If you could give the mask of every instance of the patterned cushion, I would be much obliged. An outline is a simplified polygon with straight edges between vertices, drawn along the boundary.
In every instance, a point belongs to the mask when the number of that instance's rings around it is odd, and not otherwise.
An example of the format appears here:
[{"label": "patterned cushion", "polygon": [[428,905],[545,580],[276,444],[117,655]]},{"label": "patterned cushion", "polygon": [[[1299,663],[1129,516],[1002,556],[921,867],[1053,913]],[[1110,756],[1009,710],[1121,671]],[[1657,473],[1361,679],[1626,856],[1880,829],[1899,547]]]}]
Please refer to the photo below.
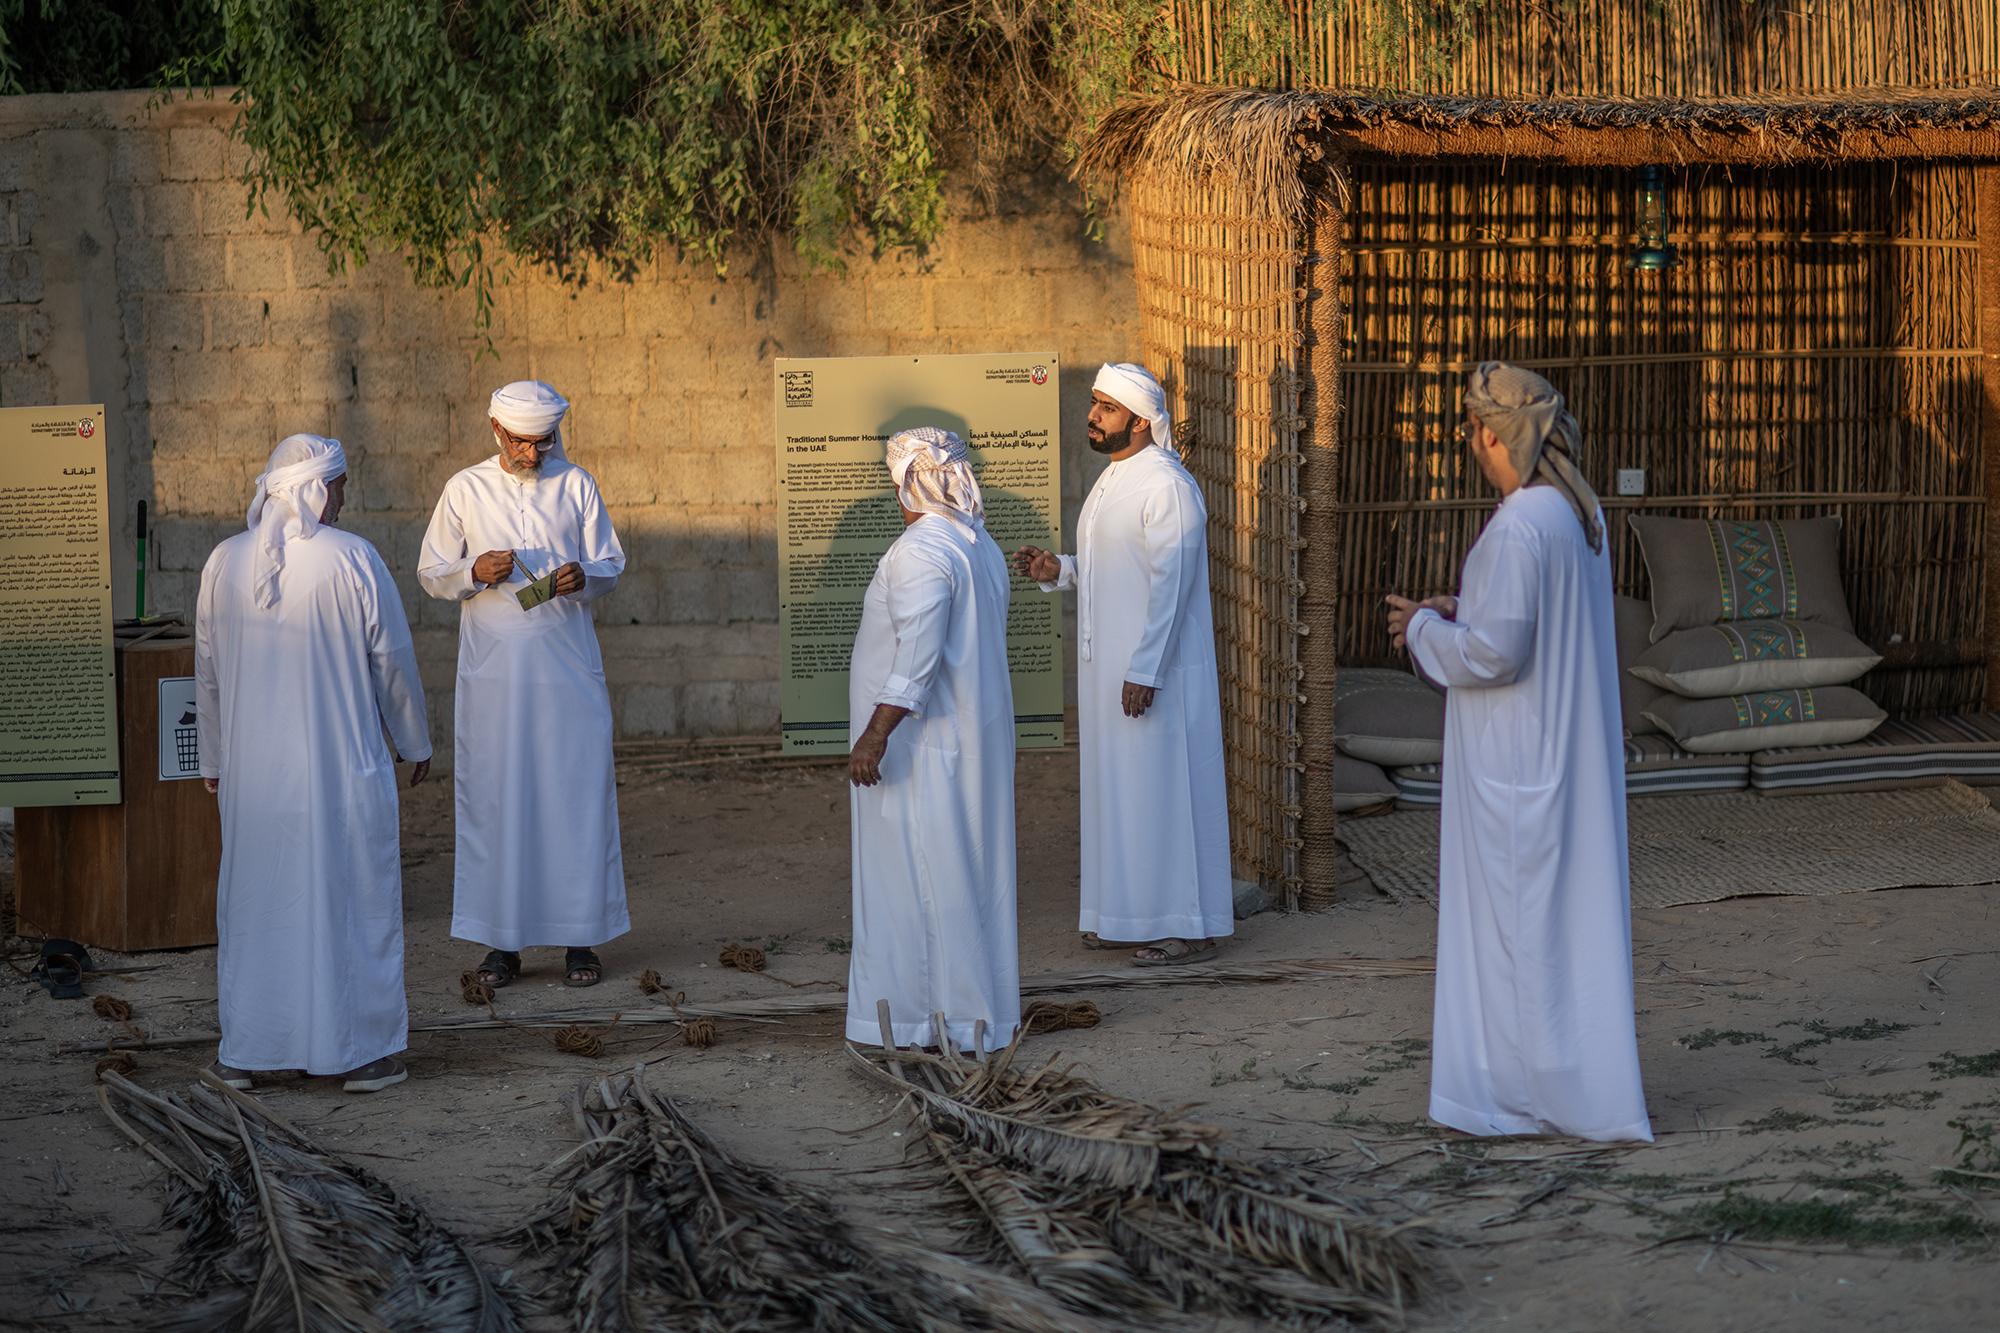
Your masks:
[{"label": "patterned cushion", "polygon": [[1355,758],[1386,767],[1439,762],[1443,753],[1445,697],[1412,673],[1381,669],[1341,669],[1336,674],[1334,704],[1336,747]]},{"label": "patterned cushion", "polygon": [[1648,713],[1681,748],[1697,754],[1750,753],[1765,749],[1844,744],[1862,739],[1878,727],[1886,715],[1872,700],[1849,686],[1829,687],[1699,699],[1663,696]]},{"label": "patterned cushion", "polygon": [[1336,752],[1334,764],[1335,793],[1334,810],[1342,813],[1390,803],[1397,797],[1397,787],[1379,766]]},{"label": "patterned cushion", "polygon": [[1657,644],[1673,631],[1746,620],[1809,621],[1851,630],[1851,620],[1841,582],[1838,555],[1839,519],[1832,517],[1789,520],[1688,520],[1634,515],[1630,520],[1641,546],[1651,580],[1654,621],[1650,638]]},{"label": "patterned cushion", "polygon": [[1800,621],[1759,620],[1731,622],[1674,632],[1639,656],[1629,669],[1630,675],[1685,697],[1704,698],[1849,684],[1874,666],[1881,658],[1851,633],[1837,627]]},{"label": "patterned cushion", "polygon": [[[1680,749],[1664,736],[1655,734],[1627,738],[1624,744],[1627,796],[1742,790],[1749,784],[1750,760],[1748,754],[1696,755]],[[1406,808],[1438,806],[1441,802],[1442,764],[1392,770],[1390,775],[1397,789],[1398,806]]]},{"label": "patterned cushion", "polygon": [[1936,785],[1951,779],[1981,785],[2000,783],[2000,714],[1982,713],[1887,721],[1863,740],[1845,745],[1766,750],[1751,757],[1751,786],[1766,792]]},{"label": "patterned cushion", "polygon": [[1645,709],[1663,692],[1656,685],[1633,674],[1630,669],[1649,648],[1652,613],[1650,603],[1642,599],[1617,595],[1614,599],[1615,650],[1619,673],[1621,714],[1626,735],[1657,734],[1658,726],[1645,716]]}]

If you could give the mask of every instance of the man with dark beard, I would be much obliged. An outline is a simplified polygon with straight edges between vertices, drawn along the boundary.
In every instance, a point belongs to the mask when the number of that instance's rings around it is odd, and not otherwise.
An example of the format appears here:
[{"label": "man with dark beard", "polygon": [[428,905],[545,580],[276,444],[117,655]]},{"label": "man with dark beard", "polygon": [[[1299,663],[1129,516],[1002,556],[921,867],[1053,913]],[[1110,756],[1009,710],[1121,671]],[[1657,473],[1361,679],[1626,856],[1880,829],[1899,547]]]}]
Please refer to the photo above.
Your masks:
[{"label": "man with dark beard", "polygon": [[1086,947],[1111,947],[1106,941],[1148,942],[1132,955],[1136,965],[1155,966],[1193,962],[1214,955],[1216,938],[1233,933],[1233,905],[1216,661],[1208,578],[1205,505],[1198,486],[1172,448],[1171,419],[1161,385],[1142,365],[1108,364],[1095,379],[1087,431],[1091,448],[1110,460],[1081,509],[1074,557],[1027,546],[1014,554],[1017,569],[1049,591],[1077,589],[1082,858],[1080,927]]}]

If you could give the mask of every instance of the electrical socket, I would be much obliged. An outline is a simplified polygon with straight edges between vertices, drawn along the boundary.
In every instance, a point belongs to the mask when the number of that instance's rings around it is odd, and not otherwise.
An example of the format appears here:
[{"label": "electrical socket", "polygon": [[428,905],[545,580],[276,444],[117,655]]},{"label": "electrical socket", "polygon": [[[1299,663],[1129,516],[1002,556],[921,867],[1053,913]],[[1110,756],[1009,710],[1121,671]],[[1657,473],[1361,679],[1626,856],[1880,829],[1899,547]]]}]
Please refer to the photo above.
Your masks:
[{"label": "electrical socket", "polygon": [[1646,492],[1645,488],[1646,474],[1645,469],[1618,469],[1616,477],[1617,495],[1622,496],[1643,496]]}]

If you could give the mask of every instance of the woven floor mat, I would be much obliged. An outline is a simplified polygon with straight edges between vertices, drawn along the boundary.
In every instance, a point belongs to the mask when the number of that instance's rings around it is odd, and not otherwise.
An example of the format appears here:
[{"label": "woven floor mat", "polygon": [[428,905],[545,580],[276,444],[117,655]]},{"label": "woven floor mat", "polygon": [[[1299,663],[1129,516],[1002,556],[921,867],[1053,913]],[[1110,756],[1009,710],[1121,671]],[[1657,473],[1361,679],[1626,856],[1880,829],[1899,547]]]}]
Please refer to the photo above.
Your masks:
[{"label": "woven floor mat", "polygon": [[[1634,799],[1628,809],[1632,902],[1635,907],[1665,907],[1760,895],[1825,895],[1892,888],[2000,882],[2000,814],[1983,796],[1959,783],[1889,792],[1764,797],[1749,791]],[[1436,903],[1440,819],[1436,811],[1404,811],[1376,817],[1341,819],[1336,836],[1379,889],[1397,899]]]}]

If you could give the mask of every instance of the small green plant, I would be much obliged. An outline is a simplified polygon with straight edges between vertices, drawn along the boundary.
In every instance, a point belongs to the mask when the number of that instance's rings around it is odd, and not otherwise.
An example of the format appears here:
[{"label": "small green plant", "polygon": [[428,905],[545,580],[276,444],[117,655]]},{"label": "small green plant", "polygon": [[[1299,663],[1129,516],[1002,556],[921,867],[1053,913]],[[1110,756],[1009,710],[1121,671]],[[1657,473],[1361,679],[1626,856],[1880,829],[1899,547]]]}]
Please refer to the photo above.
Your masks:
[{"label": "small green plant", "polygon": [[1418,1038],[1399,1038],[1386,1043],[1375,1044],[1371,1049],[1386,1052],[1387,1057],[1382,1062],[1366,1066],[1367,1073],[1378,1074],[1397,1072],[1415,1067],[1429,1059],[1430,1041]]},{"label": "small green plant", "polygon": [[1744,1122],[1741,1127],[1744,1133],[1757,1134],[1772,1132],[1793,1133],[1815,1128],[1830,1126],[1840,1122],[1813,1114],[1776,1108],[1766,1116]]},{"label": "small green plant", "polygon": [[1888,1109],[1919,1110],[1928,1108],[1940,1099],[1943,1094],[1934,1090],[1918,1090],[1893,1093],[1850,1096],[1834,1093],[1834,1108],[1842,1115],[1851,1115]]},{"label": "small green plant", "polygon": [[1344,1128],[1368,1130],[1394,1137],[1442,1137],[1451,1132],[1442,1126],[1426,1120],[1392,1120],[1376,1116],[1352,1112],[1344,1108],[1328,1116],[1328,1123]]},{"label": "small green plant", "polygon": [[1965,1077],[2000,1077],[2000,1050],[1976,1056],[1960,1056],[1951,1052],[1944,1053],[1939,1059],[1928,1062],[1928,1068],[1933,1072],[1933,1081]]},{"label": "small green plant", "polygon": [[1990,1181],[2000,1177],[2000,1126],[1990,1121],[1976,1121],[1968,1116],[1947,1121],[1948,1127],[1959,1130],[1960,1138],[1956,1149],[1957,1161],[1955,1166],[1943,1169],[1937,1174],[1944,1183],[1961,1183],[1969,1179]]},{"label": "small green plant", "polygon": [[1301,1072],[1283,1075],[1282,1085],[1286,1090],[1301,1091],[1322,1091],[1344,1096],[1351,1096],[1376,1083],[1377,1079],[1369,1074],[1343,1080],[1315,1081],[1306,1077]]},{"label": "small green plant", "polygon": [[1978,1243],[1992,1238],[1993,1226],[1971,1210],[1927,1202],[1885,1208],[1866,1198],[1834,1200],[1824,1198],[1775,1200],[1731,1192],[1716,1200],[1699,1203],[1681,1215],[1681,1220],[1717,1237],[1797,1243],[1836,1243],[1854,1246],[1899,1246],[1940,1242]]},{"label": "small green plant", "polygon": [[1770,1041],[1767,1033],[1707,1028],[1680,1039],[1679,1044],[1689,1050],[1700,1050],[1719,1045],[1737,1046]]},{"label": "small green plant", "polygon": [[1781,1047],[1774,1047],[1766,1052],[1767,1056],[1795,1065],[1814,1066],[1818,1060],[1799,1058],[1802,1052],[1828,1045],[1836,1041],[1864,1041],[1877,1040],[1909,1030],[1910,1024],[1882,1022],[1871,1017],[1856,1025],[1835,1027],[1822,1020],[1809,1020],[1800,1025],[1813,1036]]},{"label": "small green plant", "polygon": [[1256,1070],[1257,1061],[1254,1057],[1245,1059],[1237,1070],[1233,1072],[1224,1069],[1221,1064],[1219,1055],[1211,1055],[1211,1067],[1210,1087],[1218,1087],[1241,1082],[1257,1081],[1258,1076]]},{"label": "small green plant", "polygon": [[847,937],[834,936],[821,941],[825,951],[831,953],[845,954],[851,952],[851,940]]}]

